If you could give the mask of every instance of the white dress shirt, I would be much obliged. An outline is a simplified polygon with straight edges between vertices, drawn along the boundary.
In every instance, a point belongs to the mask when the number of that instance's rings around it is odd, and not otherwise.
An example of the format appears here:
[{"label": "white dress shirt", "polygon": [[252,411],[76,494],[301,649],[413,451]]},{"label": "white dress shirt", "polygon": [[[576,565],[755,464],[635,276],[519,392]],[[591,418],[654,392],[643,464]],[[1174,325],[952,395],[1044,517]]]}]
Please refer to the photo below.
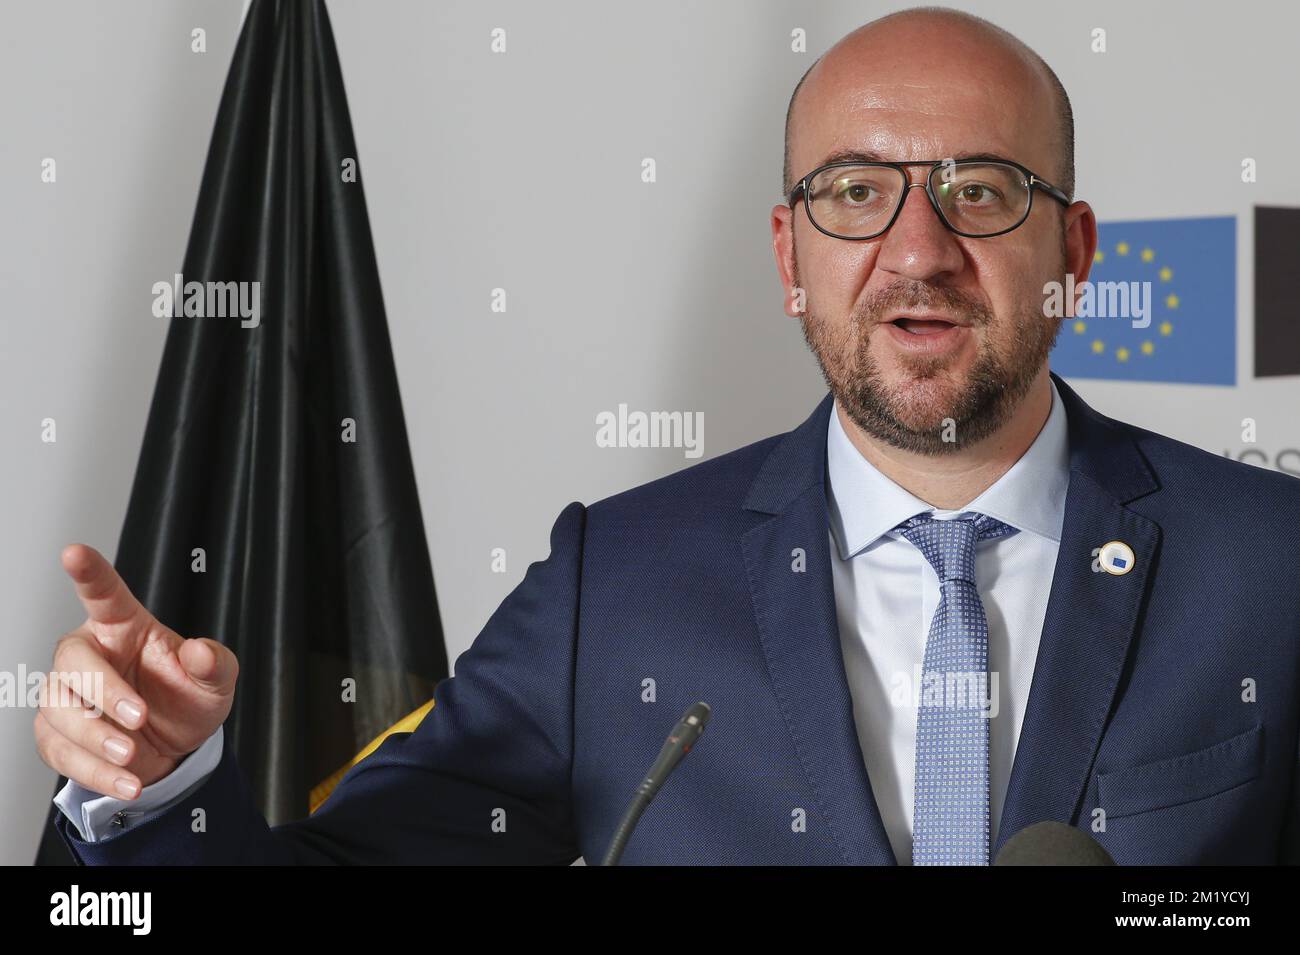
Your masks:
[{"label": "white dress shirt", "polygon": [[88,790],[70,779],[54,798],[55,803],[86,842],[94,842],[104,840],[149,820],[181,801],[209,777],[220,761],[223,745],[223,732],[221,726],[194,752],[188,755],[171,773],[143,789],[136,800],[130,801]]},{"label": "white dress shirt", "polygon": [[[976,581],[988,620],[990,673],[998,672],[998,715],[990,721],[990,845],[996,842],[998,824],[1032,677],[1061,533],[1068,476],[1068,440],[1064,410],[1053,382],[1049,419],[1029,449],[1003,476],[962,510],[936,510],[887,478],[861,456],[842,429],[836,409],[831,410],[827,441],[828,497],[832,551],[832,572],[841,643],[859,740],[876,801],[899,864],[910,864],[917,709],[911,692],[939,597],[938,577],[918,549],[890,529],[922,511],[947,520],[972,510],[1003,520],[1019,532],[977,546]],[[92,792],[70,780],[53,800],[87,842],[110,838],[165,811],[205,781],[220,760],[223,741],[221,728],[165,778],[145,788],[134,802]]]},{"label": "white dress shirt", "polygon": [[1060,541],[1069,471],[1067,421],[1053,382],[1049,418],[1029,448],[1003,476],[960,510],[937,509],[912,495],[872,466],[851,443],[834,408],[828,426],[827,469],[833,580],[840,637],[857,733],[877,806],[899,865],[911,865],[917,713],[915,690],[929,629],[941,595],[937,575],[918,548],[891,529],[920,512],[948,520],[969,512],[985,513],[1017,529],[1016,533],[977,544],[975,567],[976,585],[988,620],[990,697],[996,697],[997,710],[990,722],[990,847],[996,844],[1000,817],[1033,673]]}]

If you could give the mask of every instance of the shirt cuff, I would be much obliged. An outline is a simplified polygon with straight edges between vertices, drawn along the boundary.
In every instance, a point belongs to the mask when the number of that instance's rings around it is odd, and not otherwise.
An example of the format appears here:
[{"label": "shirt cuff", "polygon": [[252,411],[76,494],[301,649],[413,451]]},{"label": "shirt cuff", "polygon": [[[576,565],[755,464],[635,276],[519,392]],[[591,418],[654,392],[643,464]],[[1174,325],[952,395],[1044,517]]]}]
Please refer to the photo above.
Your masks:
[{"label": "shirt cuff", "polygon": [[[130,826],[134,827],[164,812],[204,782],[220,762],[223,746],[223,727],[219,726],[215,732],[195,751],[188,756],[168,775],[146,787],[135,800],[126,800],[94,792],[69,779],[53,800],[85,842],[93,843],[117,835],[126,828],[125,818],[131,818]],[[130,815],[119,821],[117,829],[109,829],[109,824],[119,811]]]}]

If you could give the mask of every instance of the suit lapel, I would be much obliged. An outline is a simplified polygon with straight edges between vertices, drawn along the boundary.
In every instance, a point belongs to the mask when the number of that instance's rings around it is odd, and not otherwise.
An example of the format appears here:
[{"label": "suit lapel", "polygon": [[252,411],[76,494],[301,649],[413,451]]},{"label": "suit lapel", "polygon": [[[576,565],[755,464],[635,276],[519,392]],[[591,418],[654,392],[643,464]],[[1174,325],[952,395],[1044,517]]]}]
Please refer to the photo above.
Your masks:
[{"label": "suit lapel", "polygon": [[829,525],[825,486],[826,437],[833,400],[829,393],[807,421],[776,443],[750,489],[744,507],[772,516],[743,535],[741,541],[757,626],[772,684],[823,821],[849,864],[896,864],[869,782],[854,723],[852,702],[843,664],[830,564]]},{"label": "suit lapel", "polygon": [[[1129,430],[1091,410],[1062,379],[1052,374],[1068,418],[1071,469],[1065,507],[1065,520],[1028,700],[993,853],[1012,835],[1035,822],[1050,820],[1074,823],[1146,598],[1148,580],[1159,550],[1160,534],[1158,525],[1123,505],[1159,487]],[[1122,577],[1092,570],[1095,550],[1113,539],[1125,542],[1135,554],[1135,567]]]}]

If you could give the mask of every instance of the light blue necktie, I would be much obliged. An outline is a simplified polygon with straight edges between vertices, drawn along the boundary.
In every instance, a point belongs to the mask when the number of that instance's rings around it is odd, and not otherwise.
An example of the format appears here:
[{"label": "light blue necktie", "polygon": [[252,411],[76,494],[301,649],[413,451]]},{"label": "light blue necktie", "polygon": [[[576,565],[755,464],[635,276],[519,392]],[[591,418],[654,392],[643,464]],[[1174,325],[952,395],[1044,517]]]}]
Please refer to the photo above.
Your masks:
[{"label": "light blue necktie", "polygon": [[970,517],[942,520],[921,514],[897,526],[898,533],[918,548],[935,571],[940,583],[940,599],[926,640],[917,723],[913,832],[913,865],[989,865],[989,729],[985,701],[988,691],[988,630],[984,609],[975,584],[974,562],[977,541],[1013,534],[1016,529],[987,515],[972,512]]}]

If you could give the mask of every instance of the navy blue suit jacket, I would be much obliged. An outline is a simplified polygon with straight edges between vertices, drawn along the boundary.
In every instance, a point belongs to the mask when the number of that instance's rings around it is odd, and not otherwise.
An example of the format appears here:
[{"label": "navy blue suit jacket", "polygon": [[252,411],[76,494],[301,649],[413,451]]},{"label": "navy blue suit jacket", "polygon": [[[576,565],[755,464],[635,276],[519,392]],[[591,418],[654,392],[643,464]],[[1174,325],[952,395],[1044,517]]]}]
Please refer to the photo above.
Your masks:
[{"label": "navy blue suit jacket", "polygon": [[[84,863],[569,863],[580,855],[599,862],[624,808],[681,712],[698,699],[714,708],[706,733],[651,805],[629,843],[624,863],[894,864],[855,731],[833,600],[825,480],[829,393],[802,426],[585,507],[571,502],[554,522],[548,559],[533,563],[435,694],[435,707],[413,733],[395,734],[349,772],[322,808],[306,819],[270,829],[255,807],[228,745],[216,772],[180,805],[103,843],[85,844],[60,815],[59,832]],[[1297,693],[1300,676],[1300,480],[1226,459],[1101,415],[1053,374],[1067,412],[1071,463],[1063,532],[1030,693],[994,850],[1027,824],[1058,819],[1091,832],[1120,864],[1274,863],[1300,860]],[[1122,577],[1092,571],[1093,549],[1115,538],[1133,548],[1137,566]],[[806,554],[806,571],[792,570],[796,549]],[[203,808],[206,826],[194,833],[194,809]]]}]

